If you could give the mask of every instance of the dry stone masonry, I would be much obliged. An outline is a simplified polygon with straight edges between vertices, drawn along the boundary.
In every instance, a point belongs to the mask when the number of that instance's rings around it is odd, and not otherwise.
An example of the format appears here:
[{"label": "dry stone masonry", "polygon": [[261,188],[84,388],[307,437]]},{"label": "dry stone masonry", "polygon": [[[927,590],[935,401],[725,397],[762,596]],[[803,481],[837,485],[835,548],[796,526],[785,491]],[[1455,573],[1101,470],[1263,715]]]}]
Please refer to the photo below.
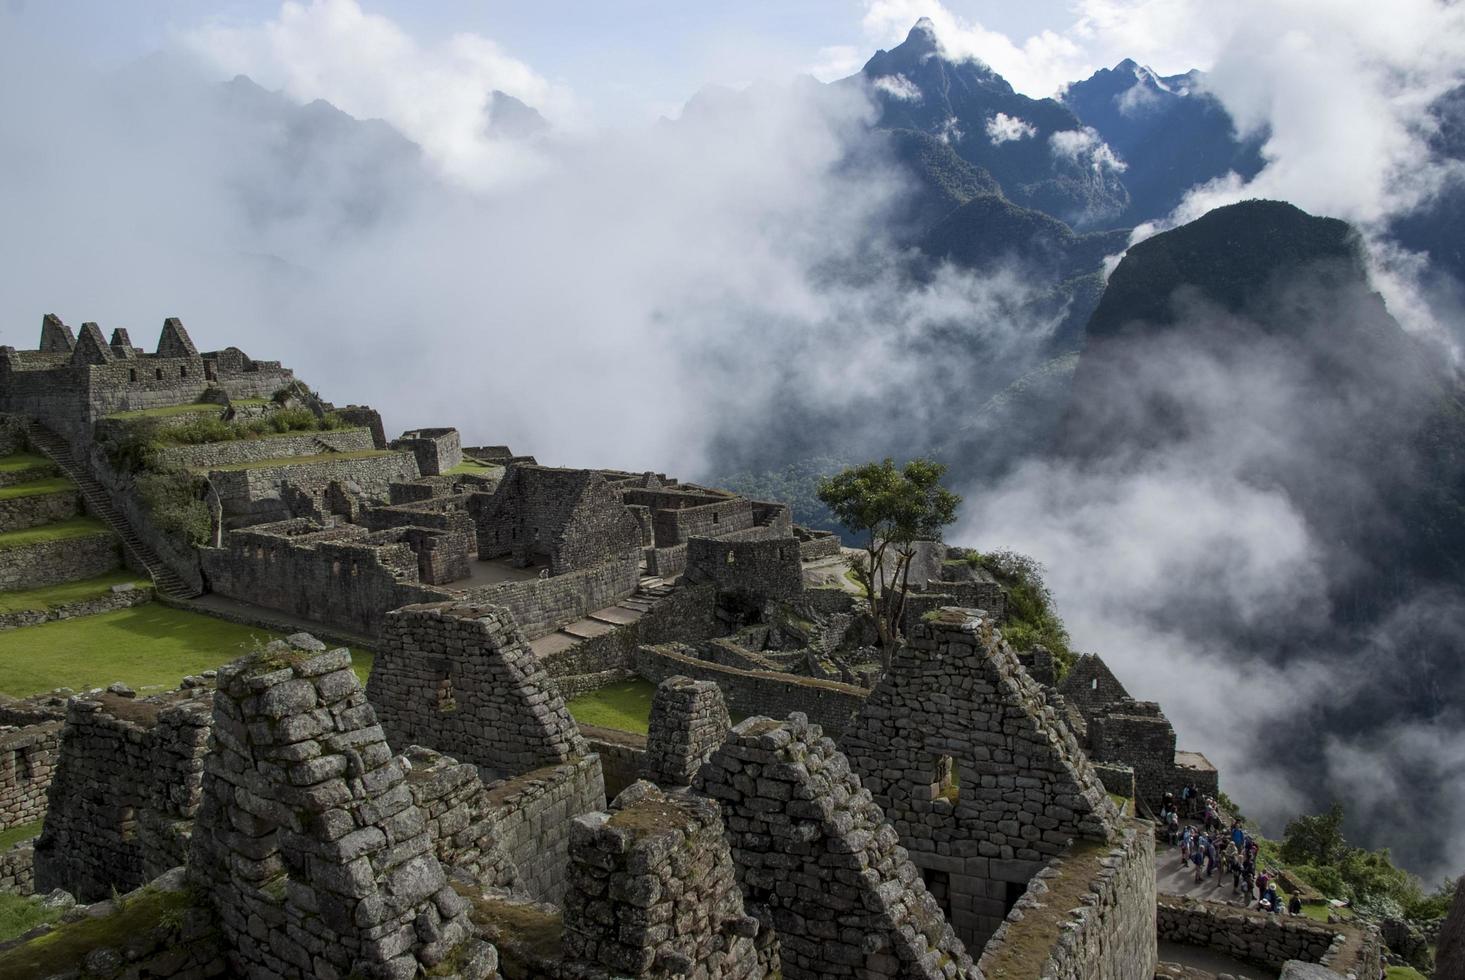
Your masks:
[{"label": "dry stone masonry", "polygon": [[711,681],[696,681],[680,675],[668,678],[659,685],[652,701],[645,756],[642,763],[642,777],[664,787],[683,787],[691,785],[698,771],[724,739],[732,725],[720,689]]},{"label": "dry stone masonry", "polygon": [[564,954],[579,975],[598,977],[650,977],[683,976],[700,980],[754,980],[770,975],[769,964],[761,958],[756,944],[759,922],[745,913],[718,806],[710,800],[688,795],[667,796],[643,781],[623,792],[608,813],[593,813],[574,819],[571,830],[569,887],[563,904]]},{"label": "dry stone masonry", "polygon": [[351,667],[349,653],[301,635],[220,670],[213,707],[214,724],[190,869],[216,908],[235,971],[251,977],[409,979],[422,970],[480,980],[496,972],[496,952],[477,938],[463,901],[447,883],[424,818]]},{"label": "dry stone masonry", "polygon": [[720,802],[746,906],[763,924],[776,930],[783,976],[796,980],[892,977],[926,980],[981,977],[964,947],[909,861],[896,833],[835,743],[797,712],[782,723],[755,716],[736,726],[699,775],[696,788]]},{"label": "dry stone masonry", "polygon": [[841,742],[851,762],[934,889],[945,894],[947,913],[967,944],[979,948],[995,931],[1032,877],[1074,840],[1109,841],[1119,814],[1072,734],[996,630],[973,611],[948,608],[922,623],[910,645],[901,649]]}]

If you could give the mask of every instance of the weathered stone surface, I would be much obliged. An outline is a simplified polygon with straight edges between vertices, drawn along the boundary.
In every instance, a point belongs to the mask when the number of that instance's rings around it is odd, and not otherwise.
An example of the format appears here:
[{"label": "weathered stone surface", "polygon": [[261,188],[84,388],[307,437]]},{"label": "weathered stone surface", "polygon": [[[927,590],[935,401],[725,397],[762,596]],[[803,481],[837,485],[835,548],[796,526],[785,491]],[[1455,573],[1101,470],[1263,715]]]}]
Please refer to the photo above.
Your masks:
[{"label": "weathered stone surface", "polygon": [[642,761],[642,777],[666,787],[690,786],[702,765],[722,742],[731,724],[722,693],[716,684],[708,681],[696,681],[680,675],[671,677],[659,684],[652,703],[645,756]]}]

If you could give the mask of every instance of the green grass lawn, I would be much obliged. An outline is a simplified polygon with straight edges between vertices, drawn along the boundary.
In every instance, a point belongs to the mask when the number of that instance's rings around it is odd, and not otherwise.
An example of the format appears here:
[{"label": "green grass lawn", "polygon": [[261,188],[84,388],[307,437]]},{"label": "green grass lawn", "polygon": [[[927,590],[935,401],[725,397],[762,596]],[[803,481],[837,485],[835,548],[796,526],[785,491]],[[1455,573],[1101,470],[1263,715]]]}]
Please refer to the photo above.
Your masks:
[{"label": "green grass lawn", "polygon": [[54,471],[55,467],[46,457],[35,454],[25,453],[16,453],[8,456],[0,457],[0,472],[17,472],[37,468],[45,468]]},{"label": "green grass lawn", "polygon": [[567,706],[577,723],[642,734],[647,734],[650,709],[656,686],[641,678],[611,684],[592,692],[584,694],[570,701]]},{"label": "green grass lawn", "polygon": [[[77,689],[104,687],[118,680],[145,694],[174,689],[183,676],[219,667],[276,636],[266,631],[155,603],[82,618],[58,621],[3,633],[6,655],[0,658],[0,693],[21,697],[62,687]],[[353,651],[354,668],[363,681],[370,669],[371,655]]]},{"label": "green grass lawn", "polygon": [[[101,946],[122,947],[130,937],[146,932],[179,915],[189,907],[190,899],[187,893],[166,893],[145,889],[130,899],[114,914],[99,918],[88,918],[63,925],[22,945],[0,952],[0,976],[17,978],[28,977],[44,977],[76,971],[88,953]],[[17,930],[17,935],[36,924]]]},{"label": "green grass lawn", "polygon": [[136,573],[124,569],[93,578],[36,589],[6,592],[0,592],[0,613],[10,613],[25,610],[44,610],[58,606],[100,597],[106,595],[114,585],[131,584],[141,587],[150,586],[151,582],[145,578],[139,578]]},{"label": "green grass lawn", "polygon": [[194,471],[199,473],[241,471],[250,469],[354,460],[392,455],[395,451],[374,449],[312,455],[276,458],[230,465],[195,467]]},{"label": "green grass lawn", "polygon": [[0,942],[4,942],[19,936],[44,923],[53,921],[60,917],[62,909],[45,909],[40,898],[35,896],[23,897],[10,893],[0,893]]},{"label": "green grass lawn", "polygon": [[464,457],[461,463],[446,471],[444,475],[463,475],[467,474],[480,475],[488,475],[497,471],[500,472],[505,468],[496,464],[487,464],[470,458]]},{"label": "green grass lawn", "polygon": [[88,537],[101,533],[110,533],[107,527],[99,521],[89,517],[76,517],[22,530],[0,533],[0,549],[28,546],[36,543]]},{"label": "green grass lawn", "polygon": [[1412,967],[1408,966],[1388,966],[1386,969],[1386,980],[1425,980],[1425,976]]},{"label": "green grass lawn", "polygon": [[55,493],[76,490],[75,484],[70,480],[64,477],[51,477],[5,487],[0,487],[0,499],[7,499]]},{"label": "green grass lawn", "polygon": [[13,827],[0,832],[0,851],[6,851],[19,842],[38,836],[42,828],[43,821],[39,819],[29,823]]},{"label": "green grass lawn", "polygon": [[124,411],[110,414],[106,418],[116,420],[124,420],[150,418],[162,418],[209,412],[222,413],[224,409],[223,405],[210,403],[192,403],[192,404],[169,406],[154,408]]}]

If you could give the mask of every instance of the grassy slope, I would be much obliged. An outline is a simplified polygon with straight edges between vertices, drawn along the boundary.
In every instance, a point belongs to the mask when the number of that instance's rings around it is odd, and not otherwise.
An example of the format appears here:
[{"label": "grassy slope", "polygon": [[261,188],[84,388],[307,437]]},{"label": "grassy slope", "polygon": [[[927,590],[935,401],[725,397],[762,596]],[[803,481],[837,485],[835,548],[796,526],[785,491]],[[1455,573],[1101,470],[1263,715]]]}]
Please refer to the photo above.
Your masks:
[{"label": "grassy slope", "polygon": [[355,460],[392,455],[392,450],[360,450],[356,451],[267,459],[246,463],[218,466],[195,467],[195,471],[201,473],[238,471],[252,469]]},{"label": "grassy slope", "polygon": [[0,832],[0,851],[5,851],[18,843],[38,836],[41,832],[43,821],[39,819],[28,823],[12,827]]},{"label": "grassy slope", "polygon": [[61,909],[47,909],[43,906],[39,897],[23,897],[10,893],[0,893],[0,943],[24,934],[42,923],[53,921],[61,915]]},{"label": "grassy slope", "polygon": [[0,593],[0,614],[26,610],[43,610],[57,606],[100,597],[108,593],[112,586],[122,584],[132,584],[143,587],[152,585],[147,579],[138,577],[135,573],[124,569],[93,578],[36,589]]},{"label": "grassy slope", "polygon": [[[0,660],[0,693],[21,697],[62,687],[85,689],[121,681],[143,693],[173,689],[183,676],[209,670],[242,656],[258,643],[275,638],[265,631],[154,603],[136,607],[103,614],[28,627],[3,634],[8,654]],[[370,655],[352,651],[357,672],[363,679],[370,666]]]},{"label": "grassy slope", "polygon": [[16,453],[8,456],[0,457],[0,472],[14,472],[38,468],[43,468],[53,472],[55,468],[49,459],[39,455],[27,453]]},{"label": "grassy slope", "polygon": [[222,413],[224,409],[223,405],[208,403],[195,403],[184,405],[168,406],[155,408],[125,411],[111,414],[106,418],[116,420],[124,420],[150,418],[161,418],[208,412]]},{"label": "grassy slope", "polygon": [[89,517],[77,517],[41,526],[22,530],[0,533],[0,549],[27,546],[42,542],[88,537],[100,534],[110,534],[109,530],[101,522]]},{"label": "grassy slope", "polygon": [[64,477],[51,477],[5,487],[0,487],[0,499],[7,499],[72,491],[77,489],[72,481]]},{"label": "grassy slope", "polygon": [[154,928],[161,922],[165,914],[175,914],[189,906],[187,894],[144,891],[128,901],[121,910],[109,916],[69,923],[31,941],[0,954],[0,977],[44,977],[77,969],[87,954],[100,946],[121,946],[132,936]]}]

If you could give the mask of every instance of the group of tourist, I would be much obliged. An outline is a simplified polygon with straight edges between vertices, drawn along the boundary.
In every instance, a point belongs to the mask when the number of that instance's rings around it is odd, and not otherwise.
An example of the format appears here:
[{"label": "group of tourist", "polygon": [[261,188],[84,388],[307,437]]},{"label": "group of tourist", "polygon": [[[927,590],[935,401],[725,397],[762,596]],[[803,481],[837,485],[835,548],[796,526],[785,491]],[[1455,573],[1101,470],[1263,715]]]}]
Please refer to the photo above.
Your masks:
[{"label": "group of tourist", "polygon": [[[1258,867],[1259,844],[1237,819],[1231,821],[1229,830],[1225,829],[1221,810],[1213,798],[1199,794],[1192,785],[1182,789],[1178,804],[1174,793],[1164,794],[1159,815],[1163,834],[1170,845],[1178,848],[1181,868],[1192,868],[1196,884],[1214,877],[1216,889],[1222,887],[1227,876],[1231,878],[1233,901],[1273,913],[1302,914],[1302,902],[1295,894],[1285,906],[1277,888],[1277,869]],[[1181,810],[1189,821],[1182,826]]]}]

